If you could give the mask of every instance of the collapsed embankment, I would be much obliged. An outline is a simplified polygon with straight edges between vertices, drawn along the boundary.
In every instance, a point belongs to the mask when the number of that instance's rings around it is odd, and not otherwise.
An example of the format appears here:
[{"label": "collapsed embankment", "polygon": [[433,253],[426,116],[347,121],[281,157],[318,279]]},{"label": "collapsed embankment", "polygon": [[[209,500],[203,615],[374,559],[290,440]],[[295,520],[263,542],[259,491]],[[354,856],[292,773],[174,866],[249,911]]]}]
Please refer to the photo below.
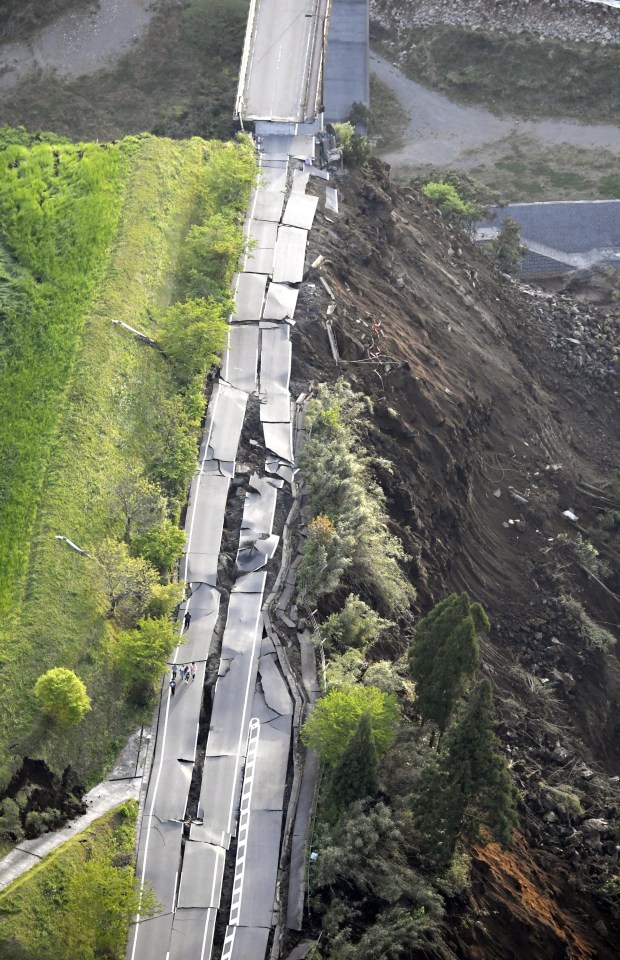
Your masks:
[{"label": "collapsed embankment", "polygon": [[[341,359],[340,370],[333,361],[323,321],[330,299],[312,270],[300,295],[294,339],[293,387],[343,376],[374,401],[364,429],[367,448],[393,463],[393,471],[377,465],[375,474],[386,492],[394,531],[404,542],[421,613],[451,590],[464,590],[484,604],[494,625],[483,651],[483,672],[493,682],[500,719],[498,730],[522,795],[520,831],[513,853],[500,855],[493,846],[474,855],[471,892],[448,939],[462,957],[613,957],[620,933],[617,904],[619,795],[616,777],[619,763],[616,710],[620,688],[620,670],[612,634],[618,618],[617,530],[619,522],[618,313],[522,289],[500,275],[467,237],[452,228],[418,195],[397,190],[383,165],[373,161],[366,175],[348,174],[340,183],[340,215],[320,211],[310,239],[309,263],[322,253],[321,271],[334,294],[336,309],[332,319]],[[407,643],[394,640],[388,654],[398,657]],[[513,876],[517,856],[522,877]]]}]

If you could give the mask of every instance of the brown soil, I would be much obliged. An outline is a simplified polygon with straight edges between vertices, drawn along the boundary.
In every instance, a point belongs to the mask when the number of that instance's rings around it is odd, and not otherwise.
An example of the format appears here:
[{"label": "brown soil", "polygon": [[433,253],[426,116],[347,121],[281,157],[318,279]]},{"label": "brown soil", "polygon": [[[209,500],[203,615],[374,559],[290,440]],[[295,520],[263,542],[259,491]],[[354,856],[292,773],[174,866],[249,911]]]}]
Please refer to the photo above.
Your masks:
[{"label": "brown soil", "polygon": [[[483,652],[483,671],[493,682],[501,722],[498,729],[522,794],[521,837],[510,854],[489,846],[474,857],[473,925],[452,938],[460,956],[474,958],[615,957],[620,943],[618,860],[620,793],[612,778],[620,771],[619,713],[620,675],[617,653],[591,650],[583,628],[561,600],[566,594],[578,599],[596,622],[617,633],[620,611],[617,545],[620,522],[618,352],[619,312],[575,302],[562,295],[537,295],[502,277],[465,235],[452,229],[421,196],[403,192],[391,183],[385,166],[373,160],[368,176],[349,174],[339,182],[340,216],[324,215],[322,199],[310,240],[309,263],[321,253],[327,260],[320,268],[336,298],[334,327],[342,360],[340,371],[332,359],[323,322],[328,299],[313,270],[302,290],[294,335],[293,376],[297,386],[342,375],[374,400],[374,413],[365,425],[367,446],[394,463],[393,473],[377,468],[377,477],[387,493],[392,520],[410,555],[410,570],[422,612],[451,590],[465,590],[486,606],[494,627]],[[586,572],[571,543],[580,531],[607,565],[594,578]],[[577,811],[567,811],[554,800],[557,786],[575,792]],[[589,832],[582,822],[601,817],[606,825],[599,834]],[[561,515],[567,508],[579,517],[574,525]],[[311,187],[322,198],[323,186],[311,179]]]}]

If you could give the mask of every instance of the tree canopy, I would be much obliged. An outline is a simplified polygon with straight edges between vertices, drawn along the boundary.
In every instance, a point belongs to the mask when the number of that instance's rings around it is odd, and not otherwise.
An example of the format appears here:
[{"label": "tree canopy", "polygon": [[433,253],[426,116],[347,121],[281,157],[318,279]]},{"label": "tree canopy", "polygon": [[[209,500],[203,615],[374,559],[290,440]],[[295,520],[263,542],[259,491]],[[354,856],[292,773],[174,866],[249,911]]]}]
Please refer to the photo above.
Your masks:
[{"label": "tree canopy", "polygon": [[157,572],[151,564],[141,557],[130,557],[127,544],[107,538],[100,546],[96,558],[97,570],[101,588],[107,599],[108,615],[119,620],[126,626],[135,623],[146,607],[151,597],[153,589],[158,581]]},{"label": "tree canopy", "polygon": [[393,741],[399,714],[398,701],[393,694],[385,693],[373,687],[347,684],[330,691],[319,700],[313,712],[303,726],[301,733],[302,742],[317,752],[328,765],[335,766],[341,758],[358,727],[361,717],[366,713],[369,722],[371,737],[377,753],[380,757]]},{"label": "tree canopy", "polygon": [[414,793],[413,810],[421,852],[438,867],[446,867],[452,858],[459,837],[464,833],[471,839],[476,839],[480,826],[486,826],[493,838],[504,846],[508,845],[517,822],[516,792],[493,730],[494,709],[490,683],[484,679],[476,687],[459,721],[453,725],[446,736],[444,752],[439,758],[430,762],[422,771]]},{"label": "tree canopy", "polygon": [[112,658],[122,678],[132,689],[134,695],[139,701],[149,694],[154,683],[162,673],[166,660],[180,639],[174,629],[174,625],[168,620],[146,618],[140,620],[136,629],[121,631],[110,647]]},{"label": "tree canopy", "polygon": [[76,725],[91,708],[90,700],[84,683],[71,669],[57,667],[49,670],[38,678],[34,689],[35,695],[44,711],[62,726],[70,727]]},{"label": "tree canopy", "polygon": [[223,303],[212,299],[197,298],[178,303],[168,308],[162,317],[162,328],[159,340],[163,351],[171,362],[175,375],[181,383],[188,383],[196,377],[204,375],[208,368],[218,363],[226,342],[227,326],[226,316],[232,308],[232,301],[228,300]]},{"label": "tree canopy", "polygon": [[133,470],[120,480],[115,489],[115,495],[125,523],[124,540],[129,545],[134,534],[143,534],[152,527],[162,522],[165,516],[167,507],[167,501],[160,488],[137,470]]},{"label": "tree canopy", "polygon": [[329,781],[329,799],[335,815],[355,801],[375,796],[378,790],[378,761],[377,752],[373,738],[369,713],[363,713],[359,720],[357,727],[332,771]]},{"label": "tree canopy", "polygon": [[477,603],[471,603],[466,593],[452,594],[439,603],[417,624],[409,652],[410,670],[416,685],[416,702],[423,719],[433,721],[443,733],[455,708],[479,662],[479,649],[477,633],[489,628],[489,621],[481,605]]}]

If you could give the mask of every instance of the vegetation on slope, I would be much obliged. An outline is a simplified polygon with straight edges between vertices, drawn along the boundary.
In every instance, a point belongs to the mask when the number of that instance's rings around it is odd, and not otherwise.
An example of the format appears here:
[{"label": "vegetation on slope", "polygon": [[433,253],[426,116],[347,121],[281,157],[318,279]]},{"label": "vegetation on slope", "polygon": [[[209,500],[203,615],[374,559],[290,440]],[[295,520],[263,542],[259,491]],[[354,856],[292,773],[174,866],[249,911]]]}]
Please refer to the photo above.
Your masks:
[{"label": "vegetation on slope", "polygon": [[402,545],[389,531],[383,492],[371,475],[371,459],[363,449],[356,432],[356,423],[363,418],[364,400],[343,381],[331,388],[320,384],[316,397],[308,404],[307,421],[309,435],[301,453],[300,464],[305,476],[310,519],[308,540],[298,575],[303,598],[308,604],[333,591],[344,581],[371,598],[388,614],[406,612],[415,592],[403,574],[398,562],[406,559]]},{"label": "vegetation on slope", "polygon": [[[130,921],[136,910],[139,892],[133,869],[134,835],[138,803],[128,801],[101,818],[79,836],[63,844],[0,894],[0,952],[4,960],[92,960],[105,957],[109,960],[119,960],[123,956]],[[149,892],[141,900],[142,915],[157,912],[158,905]]]},{"label": "vegetation on slope", "polygon": [[312,860],[310,883],[312,921],[322,935],[317,957],[359,960],[440,954],[442,925],[447,900],[467,888],[469,867],[466,850],[472,842],[509,844],[516,821],[516,793],[493,730],[494,714],[490,683],[473,683],[480,660],[478,634],[489,631],[487,613],[464,593],[445,598],[414,626],[408,661],[379,660],[379,650],[398,649],[397,625],[379,616],[373,605],[400,617],[400,631],[411,631],[404,577],[396,562],[402,556],[400,542],[388,533],[384,494],[370,476],[371,463],[357,436],[364,409],[362,399],[341,381],[331,388],[322,384],[308,407],[309,438],[303,446],[303,467],[310,523],[299,578],[301,599],[315,583],[313,599],[331,610],[341,597],[341,581],[358,587],[368,602],[353,594],[319,626],[314,638],[329,658],[324,672],[328,688],[301,729],[301,741],[317,753],[323,766],[313,843],[318,855]]},{"label": "vegetation on slope", "polygon": [[0,395],[1,446],[0,451],[0,616],[4,616],[16,600],[27,557],[28,541],[62,395],[70,373],[75,350],[94,287],[105,269],[106,257],[118,219],[129,153],[136,147],[132,141],[117,145],[17,144],[4,142],[0,155],[0,233],[15,264],[14,270],[5,255],[5,269],[8,273],[0,317],[1,358]]},{"label": "vegetation on slope", "polygon": [[[116,747],[139,704],[125,653],[119,656],[115,647],[119,634],[138,629],[145,620],[168,618],[181,597],[176,585],[168,583],[173,560],[183,546],[176,524],[195,462],[198,431],[204,405],[204,373],[210,360],[223,349],[225,328],[221,320],[228,307],[228,283],[241,242],[240,211],[244,209],[255,169],[252,147],[245,139],[237,143],[175,142],[146,137],[133,141],[126,173],[126,192],[107,269],[87,318],[49,457],[32,537],[25,593],[6,620],[0,647],[5,666],[0,693],[3,720],[0,729],[4,781],[22,755],[43,755],[55,769],[70,762],[84,779],[96,775]],[[212,275],[211,296],[202,302],[215,319],[202,361],[188,373],[180,365],[110,322],[119,319],[163,342],[171,305],[182,312],[185,293],[183,242],[191,228],[207,224],[216,211],[237,231],[237,243]],[[46,669],[59,666],[74,669],[86,685],[93,709],[73,732],[50,725],[37,711],[33,691],[35,680]],[[91,556],[79,555],[54,538],[58,534],[69,537]],[[143,520],[128,531],[128,508],[143,510]],[[4,587],[18,595],[14,581]],[[136,594],[138,575],[146,580]],[[64,223],[62,210],[53,229]],[[132,646],[137,657],[142,644]]]}]

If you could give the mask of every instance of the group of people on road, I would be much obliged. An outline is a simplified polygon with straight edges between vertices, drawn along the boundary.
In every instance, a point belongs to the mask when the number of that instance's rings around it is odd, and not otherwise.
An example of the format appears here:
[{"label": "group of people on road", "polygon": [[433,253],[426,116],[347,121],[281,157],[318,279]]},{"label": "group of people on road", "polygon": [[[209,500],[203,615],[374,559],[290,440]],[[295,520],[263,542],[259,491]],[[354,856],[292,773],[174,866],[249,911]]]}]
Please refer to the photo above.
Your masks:
[{"label": "group of people on road", "polygon": [[196,663],[192,661],[191,664],[172,664],[171,671],[171,678],[169,683],[171,694],[173,697],[176,693],[177,681],[177,676],[179,676],[179,682],[185,681],[186,686],[195,679],[197,670]]}]

